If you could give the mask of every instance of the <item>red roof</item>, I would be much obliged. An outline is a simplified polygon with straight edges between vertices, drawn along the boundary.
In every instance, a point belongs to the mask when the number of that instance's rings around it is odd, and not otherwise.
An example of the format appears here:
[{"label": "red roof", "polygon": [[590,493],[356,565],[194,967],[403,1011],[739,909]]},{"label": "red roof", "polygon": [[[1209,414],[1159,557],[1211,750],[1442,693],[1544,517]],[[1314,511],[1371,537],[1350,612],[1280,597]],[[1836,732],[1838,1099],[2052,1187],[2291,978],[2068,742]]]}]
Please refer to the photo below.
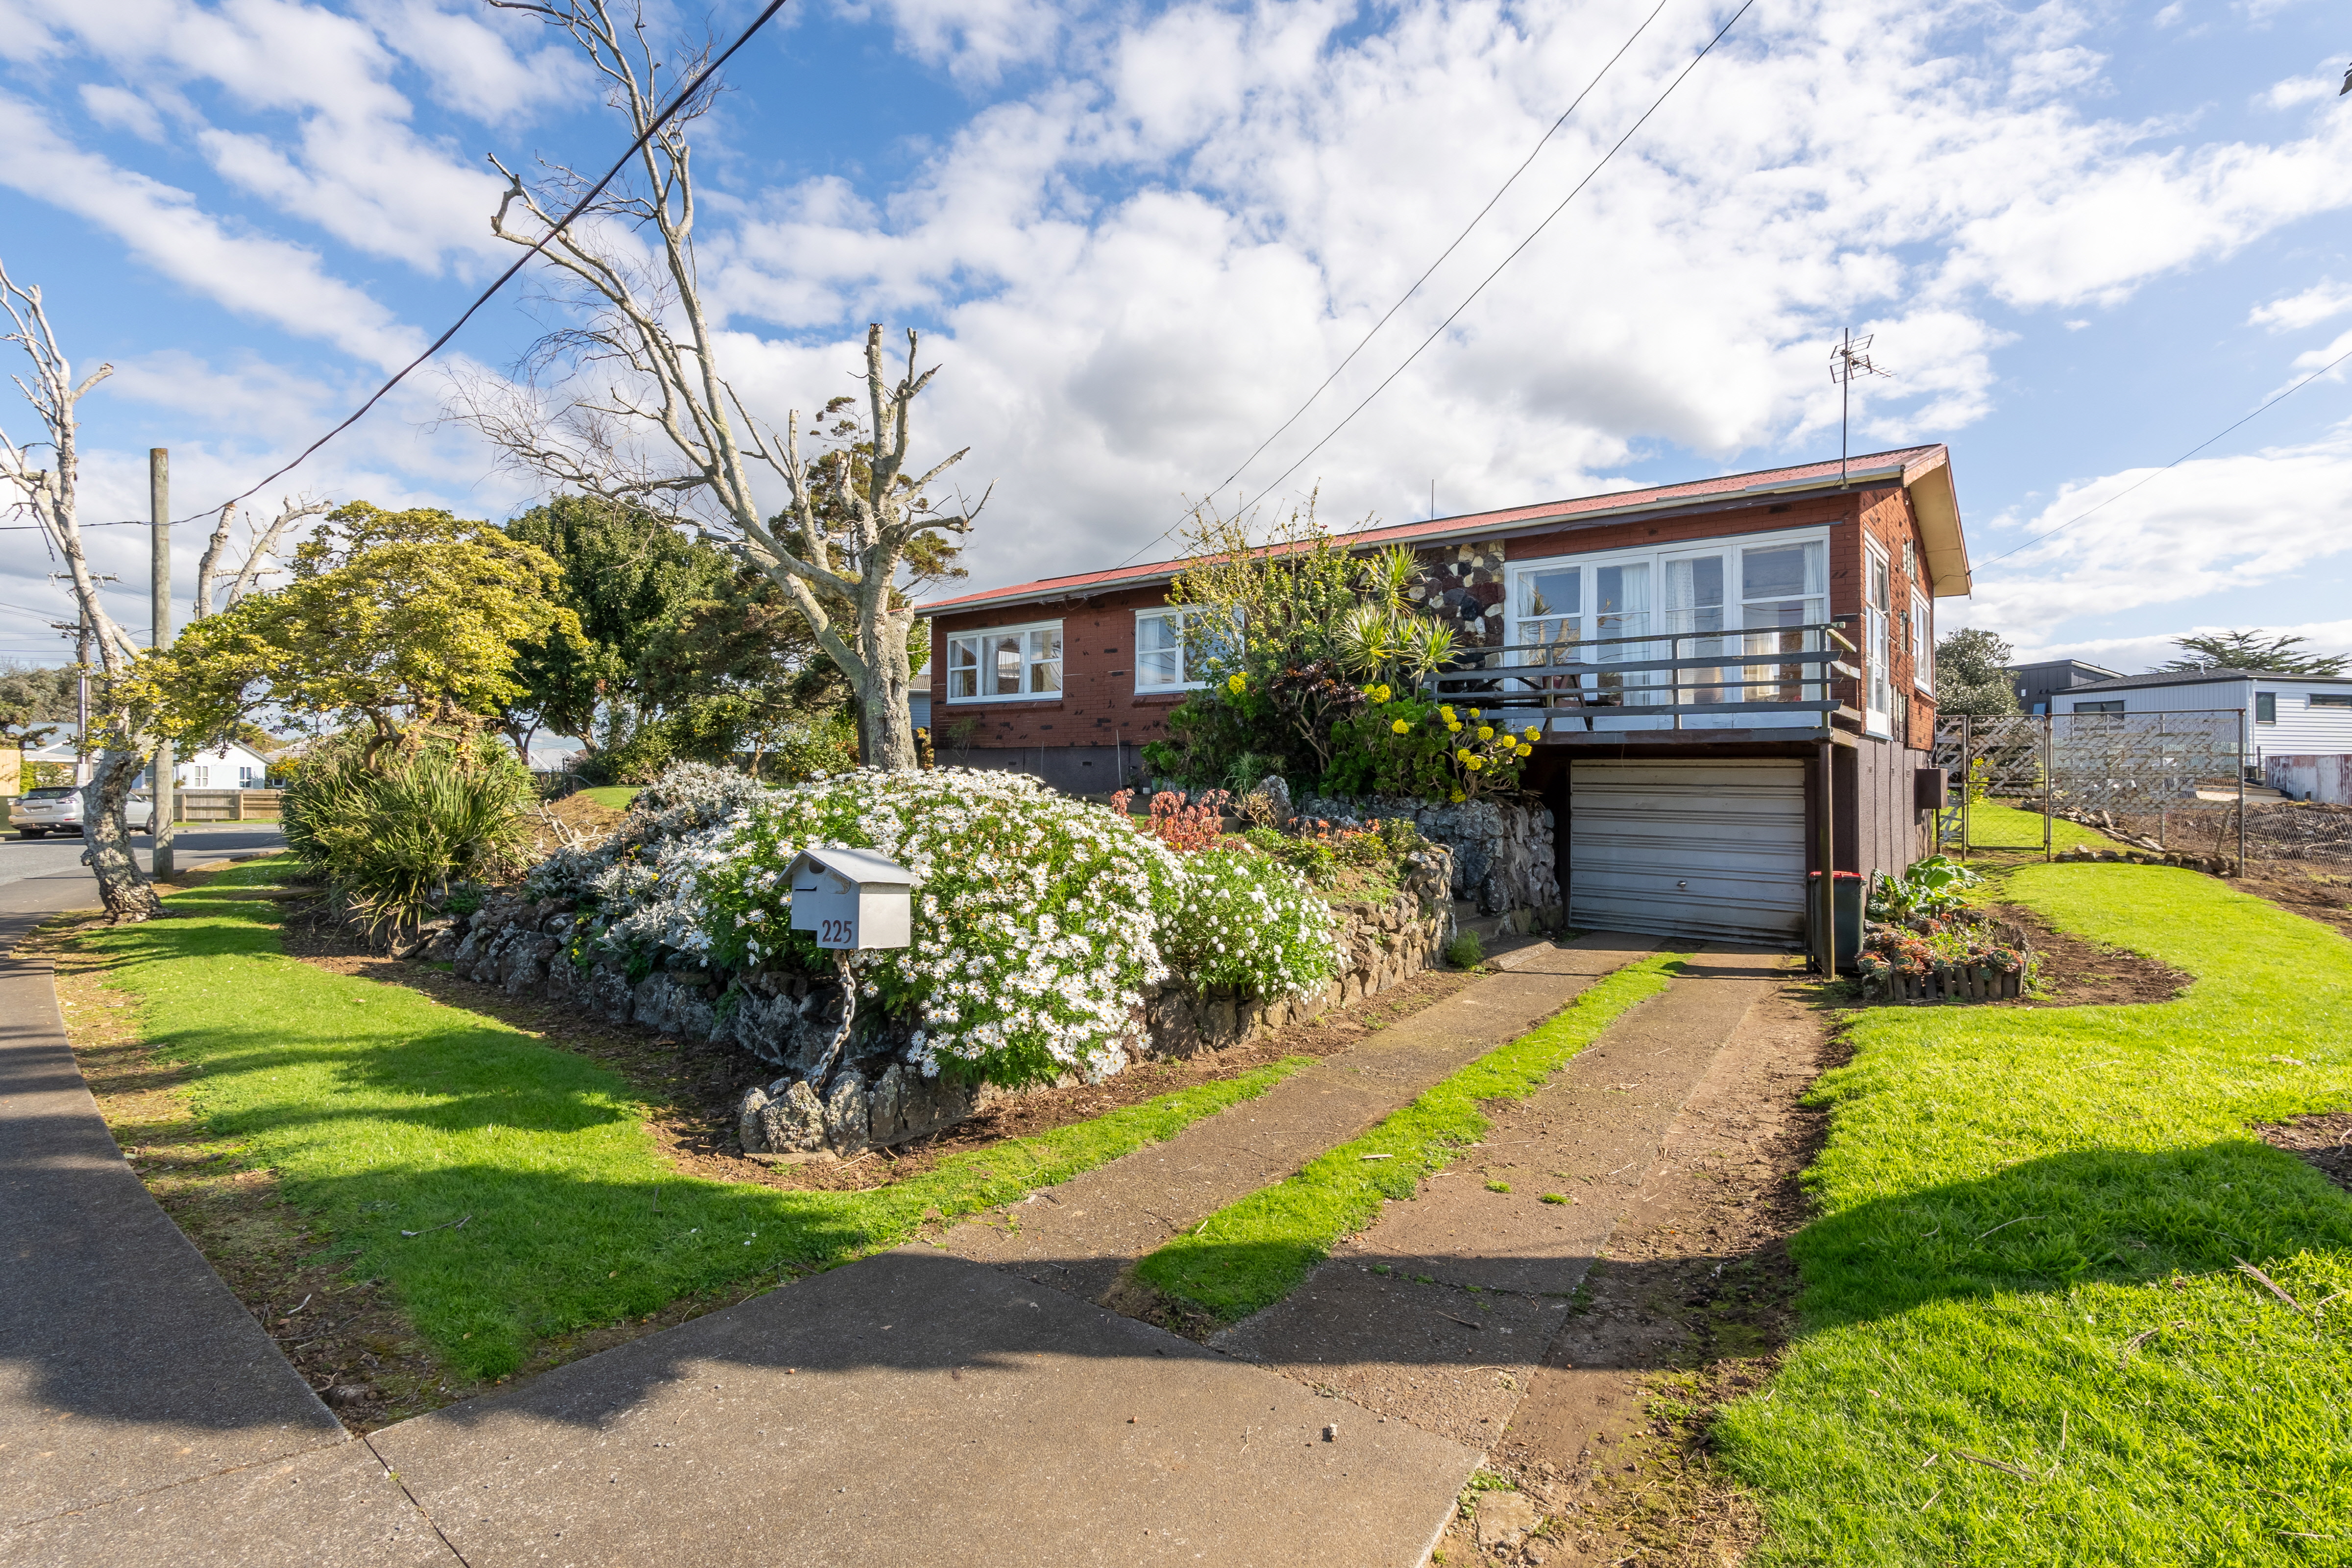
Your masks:
[{"label": "red roof", "polygon": [[[1852,479],[1882,479],[1893,472],[1906,484],[1948,460],[1942,445],[1928,445],[1824,461],[1384,527],[1332,536],[1352,548],[1376,547],[1394,542],[1480,536],[1497,530],[1589,519],[1718,499],[1748,491],[1780,491],[1838,486],[1842,468]],[[1139,586],[1172,577],[1199,558],[1184,557],[1134,563],[1100,571],[1052,577],[922,603],[917,608],[923,614],[1024,601],[1071,597],[1123,586]]]}]

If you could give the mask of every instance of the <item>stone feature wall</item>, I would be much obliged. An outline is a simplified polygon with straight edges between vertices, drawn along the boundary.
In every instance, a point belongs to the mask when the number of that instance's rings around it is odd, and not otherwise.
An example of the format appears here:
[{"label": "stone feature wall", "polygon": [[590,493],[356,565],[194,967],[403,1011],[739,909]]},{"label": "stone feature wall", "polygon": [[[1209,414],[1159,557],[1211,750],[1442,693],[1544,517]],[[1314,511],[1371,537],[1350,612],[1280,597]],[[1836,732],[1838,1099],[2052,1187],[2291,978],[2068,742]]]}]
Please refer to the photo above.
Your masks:
[{"label": "stone feature wall", "polygon": [[[736,1128],[745,1152],[786,1161],[841,1158],[936,1133],[1023,1089],[922,1076],[901,1059],[910,1042],[913,1022],[876,1012],[858,1015],[829,1081],[816,1079],[842,1025],[843,995],[835,979],[770,965],[730,976],[697,966],[660,967],[633,979],[618,954],[600,953],[583,966],[570,955],[578,911],[562,902],[499,895],[470,915],[434,921],[406,955],[449,963],[454,972],[516,996],[542,998],[620,1025],[633,1025],[678,1037],[736,1046],[775,1076],[744,1093]],[[1138,1058],[1181,1058],[1226,1047],[1379,992],[1437,963],[1454,933],[1449,890],[1456,879],[1454,855],[1440,843],[1405,858],[1396,896],[1334,904],[1344,968],[1318,995],[1269,1001],[1223,991],[1166,985],[1147,998],[1128,1050]]]},{"label": "stone feature wall", "polygon": [[1425,838],[1451,849],[1453,859],[1452,897],[1474,903],[1481,914],[1556,910],[1561,902],[1554,850],[1554,821],[1549,810],[1535,803],[1477,801],[1444,805],[1382,797],[1346,798],[1307,797],[1297,807],[1305,816],[1332,819],[1407,818]]},{"label": "stone feature wall", "polygon": [[1458,643],[1472,646],[1496,646],[1506,641],[1506,555],[1502,541],[1492,540],[1436,546],[1419,552],[1421,569],[1407,589],[1408,601],[1415,607],[1454,630]]}]

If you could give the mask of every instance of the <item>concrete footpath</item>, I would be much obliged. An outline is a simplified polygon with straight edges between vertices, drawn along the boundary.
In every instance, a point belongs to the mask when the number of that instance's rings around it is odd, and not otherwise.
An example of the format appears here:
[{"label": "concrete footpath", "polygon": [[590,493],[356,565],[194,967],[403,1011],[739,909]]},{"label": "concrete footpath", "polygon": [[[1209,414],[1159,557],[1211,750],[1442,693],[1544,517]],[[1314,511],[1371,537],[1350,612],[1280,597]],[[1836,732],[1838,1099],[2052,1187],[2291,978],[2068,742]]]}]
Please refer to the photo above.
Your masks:
[{"label": "concrete footpath", "polygon": [[1543,942],[1507,954],[1507,968],[1286,1079],[1262,1097],[1192,1125],[1176,1138],[1090,1172],[1015,1206],[958,1225],[943,1238],[947,1251],[1012,1269],[1034,1282],[1099,1302],[1126,1266],[1228,1203],[1286,1177],[1325,1150],[1356,1136],[1466,1063],[1542,1023],[1607,973],[1655,951],[1656,939],[1601,931],[1561,943]]},{"label": "concrete footpath", "polygon": [[1172,1229],[1288,1173],[1645,952],[1651,940],[1604,936],[1521,950],[1513,966],[1287,1080],[1267,1095],[1000,1215],[792,1286],[352,1442],[146,1194],[115,1149],[65,1048],[44,965],[13,960],[0,972],[1,1229],[10,1271],[0,1279],[0,1564],[64,1568],[146,1560],[249,1568],[320,1564],[812,1564],[1192,1563],[1412,1568],[1424,1559],[1511,1401],[1443,1387],[1533,1365],[1678,1108],[1762,984],[1753,959],[1704,952],[1688,978],[1622,1018],[1536,1098],[1552,1112],[1534,1149],[1485,1152],[1534,1173],[1573,1170],[1578,1205],[1534,1205],[1550,1174],[1530,1174],[1522,1205],[1495,1209],[1473,1179],[1443,1177],[1335,1258],[1294,1297],[1203,1346],[1107,1310],[1093,1297]]},{"label": "concrete footpath", "polygon": [[348,1435],[184,1235],[153,1202],[110,1134],[67,1045],[46,961],[22,953],[20,940],[51,910],[95,895],[85,875],[21,879],[0,887],[0,1524],[13,1525],[311,1448],[344,1445]]}]

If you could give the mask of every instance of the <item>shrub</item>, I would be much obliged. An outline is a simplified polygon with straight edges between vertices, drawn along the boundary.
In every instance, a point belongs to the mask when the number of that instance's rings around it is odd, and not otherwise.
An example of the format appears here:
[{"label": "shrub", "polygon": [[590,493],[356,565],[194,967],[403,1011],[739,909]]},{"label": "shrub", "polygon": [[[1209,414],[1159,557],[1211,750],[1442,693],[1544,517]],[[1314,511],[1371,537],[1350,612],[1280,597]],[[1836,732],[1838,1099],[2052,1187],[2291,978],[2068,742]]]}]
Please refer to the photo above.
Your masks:
[{"label": "shrub", "polygon": [[1319,986],[1333,972],[1336,956],[1328,908],[1288,868],[1259,853],[1243,849],[1207,849],[1183,858],[1181,895],[1170,923],[1166,950],[1174,966],[1198,984],[1246,991],[1266,997],[1306,994]]},{"label": "shrub", "polygon": [[1373,702],[1360,713],[1333,724],[1333,758],[1321,784],[1325,793],[1343,796],[1383,795],[1452,803],[1507,791],[1515,785],[1538,732],[1509,728],[1507,714],[1394,696],[1390,687],[1372,688]]},{"label": "shrub", "polygon": [[817,843],[868,847],[906,866],[919,879],[910,947],[858,955],[867,994],[919,1023],[908,1056],[929,1075],[950,1067],[957,1075],[1009,1083],[1047,1080],[1073,1068],[1097,1078],[1119,1070],[1147,987],[1171,976],[1160,951],[1163,919],[1181,897],[1182,874],[1175,854],[1102,809],[1055,795],[1023,774],[949,769],[889,773],[869,770],[764,795],[730,823],[692,840],[698,938],[712,959],[743,964],[782,955],[803,968],[824,962],[807,933],[792,932],[786,870],[802,847]]},{"label": "shrub", "polygon": [[1472,969],[1483,961],[1483,946],[1476,933],[1464,930],[1446,944],[1443,955],[1446,963],[1458,969]]},{"label": "shrub", "polygon": [[295,858],[352,906],[369,927],[415,925],[455,884],[510,871],[526,842],[520,814],[533,797],[531,778],[508,747],[489,737],[404,742],[382,752],[371,769],[361,739],[344,735],[314,751],[284,796],[284,833]]}]

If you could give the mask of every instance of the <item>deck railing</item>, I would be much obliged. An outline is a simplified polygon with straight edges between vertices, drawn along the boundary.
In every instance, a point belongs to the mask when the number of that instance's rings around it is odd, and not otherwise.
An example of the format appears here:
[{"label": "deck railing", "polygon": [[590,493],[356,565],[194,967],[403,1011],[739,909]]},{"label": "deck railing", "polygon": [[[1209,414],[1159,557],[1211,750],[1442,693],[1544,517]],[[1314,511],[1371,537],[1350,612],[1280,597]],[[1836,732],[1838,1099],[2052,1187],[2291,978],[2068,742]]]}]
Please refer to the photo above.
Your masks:
[{"label": "deck railing", "polygon": [[1682,729],[1686,717],[1815,714],[1814,725],[1825,728],[1834,718],[1859,723],[1859,710],[1832,690],[1834,681],[1859,682],[1861,671],[1840,657],[1858,651],[1835,621],[1754,629],[1657,633],[1469,649],[1463,656],[1474,662],[1425,677],[1421,689],[1433,700],[1491,709],[1541,710],[1550,718],[1594,720],[1612,716],[1664,719],[1669,729]]}]

